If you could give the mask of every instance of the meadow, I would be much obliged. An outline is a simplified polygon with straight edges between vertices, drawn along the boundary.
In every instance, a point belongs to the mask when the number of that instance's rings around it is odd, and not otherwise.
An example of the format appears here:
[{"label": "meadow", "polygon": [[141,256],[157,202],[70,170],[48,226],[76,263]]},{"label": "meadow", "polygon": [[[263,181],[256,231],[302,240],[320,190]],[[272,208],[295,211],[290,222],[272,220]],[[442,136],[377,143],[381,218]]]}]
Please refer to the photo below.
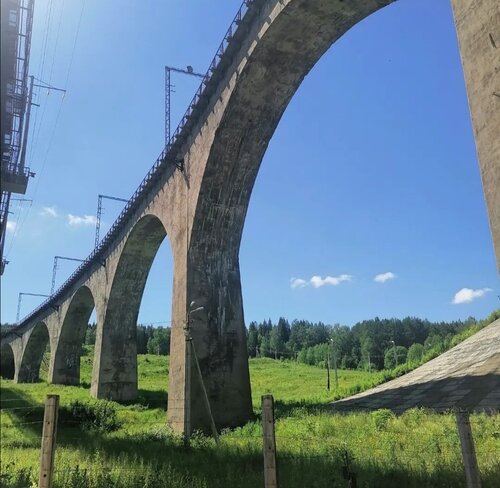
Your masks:
[{"label": "meadow", "polygon": [[[260,412],[261,394],[272,393],[275,399],[276,431],[279,482],[281,488],[328,487],[346,487],[347,483],[343,476],[347,468],[356,474],[358,487],[465,487],[458,435],[453,414],[437,414],[417,408],[397,417],[385,409],[370,413],[332,414],[327,402],[361,391],[385,379],[384,373],[339,370],[339,389],[334,388],[333,374],[331,392],[326,391],[326,370],[315,367],[270,359],[251,359],[250,366],[255,420],[238,429],[222,431],[220,447],[210,438],[195,432],[189,447],[165,425],[168,376],[168,356],[139,355],[139,399],[131,405],[92,401],[89,397],[91,350],[82,358],[82,385],[78,387],[50,385],[43,383],[17,385],[7,379],[1,381],[1,452],[0,485],[7,488],[25,488],[37,485],[43,403],[47,393],[60,394],[61,409],[55,465],[54,487],[90,488],[107,487],[240,488],[263,487],[263,469]],[[500,477],[500,415],[471,415],[483,487],[497,488]],[[75,422],[75,414],[87,409],[95,416]]]}]

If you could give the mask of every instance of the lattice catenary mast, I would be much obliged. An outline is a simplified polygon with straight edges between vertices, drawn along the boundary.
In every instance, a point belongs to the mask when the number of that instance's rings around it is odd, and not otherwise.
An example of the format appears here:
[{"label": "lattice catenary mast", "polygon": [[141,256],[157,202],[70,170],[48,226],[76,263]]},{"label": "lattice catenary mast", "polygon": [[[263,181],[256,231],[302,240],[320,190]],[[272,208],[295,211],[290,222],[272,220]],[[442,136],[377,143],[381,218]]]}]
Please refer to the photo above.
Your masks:
[{"label": "lattice catenary mast", "polygon": [[189,66],[185,69],[181,69],[169,66],[165,66],[165,146],[167,146],[170,140],[171,135],[170,126],[170,119],[171,95],[172,91],[171,78],[171,72],[174,72],[188,75],[197,77],[203,79],[205,75],[198,73],[194,72],[192,66]]}]

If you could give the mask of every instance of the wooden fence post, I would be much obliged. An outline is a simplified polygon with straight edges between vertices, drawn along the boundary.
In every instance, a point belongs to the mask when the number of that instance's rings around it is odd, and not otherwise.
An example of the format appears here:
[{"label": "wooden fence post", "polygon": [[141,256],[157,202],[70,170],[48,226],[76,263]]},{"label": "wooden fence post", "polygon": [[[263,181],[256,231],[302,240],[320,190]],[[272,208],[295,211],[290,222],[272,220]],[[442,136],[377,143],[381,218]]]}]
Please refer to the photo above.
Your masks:
[{"label": "wooden fence post", "polygon": [[456,414],[456,421],[460,440],[462,455],[465,471],[467,488],[481,488],[480,474],[479,473],[470,422],[469,416],[469,412],[465,411],[458,411]]},{"label": "wooden fence post", "polygon": [[59,395],[47,395],[45,406],[42,437],[41,448],[40,467],[39,488],[51,488],[52,484],[56,443],[57,426],[59,405]]},{"label": "wooden fence post", "polygon": [[262,398],[262,411],[263,433],[264,474],[265,488],[278,488],[276,457],[275,429],[274,424],[274,401],[272,395],[264,395]]}]

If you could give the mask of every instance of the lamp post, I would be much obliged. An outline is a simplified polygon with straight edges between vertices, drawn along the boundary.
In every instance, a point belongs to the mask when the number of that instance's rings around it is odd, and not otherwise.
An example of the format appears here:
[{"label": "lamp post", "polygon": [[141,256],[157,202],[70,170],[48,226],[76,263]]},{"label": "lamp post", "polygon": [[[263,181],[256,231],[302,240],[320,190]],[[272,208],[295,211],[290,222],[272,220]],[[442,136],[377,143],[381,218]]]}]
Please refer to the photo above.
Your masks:
[{"label": "lamp post", "polygon": [[196,349],[190,331],[190,315],[205,308],[202,306],[192,309],[196,302],[192,301],[189,306],[187,313],[185,330],[186,346],[186,380],[185,403],[185,427],[184,442],[185,446],[188,446],[191,432],[191,409],[190,405],[191,389],[191,362],[192,364],[191,353],[192,353],[197,371],[210,424],[211,429],[217,445],[219,445],[219,438],[212,412],[208,396],[204,382],[196,352]]},{"label": "lamp post", "polygon": [[186,313],[186,321],[184,329],[185,341],[185,399],[184,403],[185,407],[184,418],[184,445],[188,447],[191,431],[191,367],[192,361],[191,354],[192,350],[191,345],[192,338],[190,332],[190,318],[192,313],[202,310],[202,306],[192,309],[196,302],[192,301],[189,306]]}]

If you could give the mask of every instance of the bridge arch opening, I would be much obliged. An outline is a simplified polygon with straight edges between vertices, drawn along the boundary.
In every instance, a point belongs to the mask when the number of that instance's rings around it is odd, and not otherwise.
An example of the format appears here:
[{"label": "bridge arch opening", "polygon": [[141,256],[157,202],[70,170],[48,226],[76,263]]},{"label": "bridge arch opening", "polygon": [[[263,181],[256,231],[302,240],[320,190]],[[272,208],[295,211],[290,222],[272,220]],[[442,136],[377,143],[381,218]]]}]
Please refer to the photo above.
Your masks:
[{"label": "bridge arch opening", "polygon": [[[360,139],[349,147],[344,145],[340,135],[316,123],[315,116],[310,110],[309,116],[301,119],[302,126],[313,126],[316,133],[308,130],[308,139],[289,134],[290,139],[287,141],[280,137],[280,142],[285,146],[290,145],[302,153],[303,161],[296,161],[297,167],[290,168],[287,158],[294,156],[293,151],[288,152],[273,148],[272,138],[279,136],[274,132],[287,108],[295,110],[295,106],[299,106],[302,95],[294,96],[309,72],[320,68],[315,66],[346,32],[349,39],[358,34],[349,29],[377,23],[376,18],[385,17],[389,9],[398,9],[402,7],[396,4],[392,7],[378,11],[382,7],[392,2],[374,1],[337,2],[327,0],[314,2],[303,0],[292,0],[281,7],[278,2],[266,2],[270,5],[276,5],[276,9],[270,8],[271,13],[266,24],[255,37],[258,41],[241,64],[231,92],[228,96],[228,101],[211,150],[200,189],[200,196],[198,200],[197,215],[194,220],[192,241],[199,243],[203,255],[214,255],[215,251],[212,243],[216,243],[219,248],[226,249],[234,254],[238,253],[244,225],[252,224],[252,229],[248,229],[242,249],[241,262],[245,263],[246,247],[250,234],[258,235],[259,226],[252,222],[245,223],[246,213],[255,180],[259,171],[264,171],[269,175],[266,169],[260,169],[260,164],[269,145],[275,158],[281,154],[286,163],[279,165],[279,170],[273,173],[274,179],[287,180],[284,176],[291,171],[304,175],[304,181],[311,181],[315,178],[326,195],[334,193],[336,189],[335,175],[327,174],[332,177],[330,186],[323,185],[322,176],[318,176],[316,164],[317,158],[322,156],[316,148],[327,145],[327,139],[334,139],[338,141],[334,149],[339,157],[346,159],[346,153],[354,154],[359,152],[359,147],[366,141],[373,145],[375,154],[379,159],[385,145],[389,149],[393,149],[393,135],[401,136],[402,143],[407,145],[408,149],[397,154],[394,149],[391,156],[394,160],[391,164],[390,170],[397,176],[401,175],[401,158],[407,156],[414,170],[409,173],[408,181],[402,181],[404,188],[412,184],[411,193],[404,195],[399,188],[392,188],[389,183],[392,175],[388,175],[383,187],[370,189],[369,181],[378,171],[367,160],[356,176],[368,183],[365,187],[370,193],[370,198],[376,195],[376,191],[391,193],[395,191],[402,196],[401,203],[414,202],[418,199],[422,202],[424,207],[428,205],[428,196],[419,193],[423,180],[416,155],[420,155],[419,134],[405,135],[405,123],[413,114],[402,113],[402,122],[393,119],[384,121],[384,116],[372,123],[387,126],[386,134],[381,134],[378,140],[372,134],[378,132],[376,124],[371,130],[365,126],[366,131]],[[290,226],[290,217],[303,227],[307,227],[306,247],[310,241],[311,254],[327,254],[326,246],[331,247],[331,241],[320,244],[321,239],[312,238],[310,232],[325,236],[324,227],[332,227],[330,222],[321,222],[315,230],[311,225],[315,218],[298,219],[308,212],[299,212],[295,215],[283,215],[283,208],[272,208],[266,213],[260,210],[261,214],[275,217],[276,227],[283,231]],[[459,116],[468,117],[466,100],[464,96],[462,72],[458,55],[456,36],[451,15],[448,27],[450,39],[447,43],[447,49],[452,42],[457,50],[454,59],[459,77],[459,88],[463,111]],[[351,103],[375,103],[370,97],[376,101],[370,82],[366,80],[362,65],[358,69],[355,87],[359,99],[363,98],[363,102],[355,100]],[[347,124],[351,130],[356,130],[357,122],[347,110],[343,114],[337,106],[333,105],[328,109],[332,112],[331,119],[341,119],[330,125],[336,128]],[[265,263],[273,259],[265,259],[269,254],[266,250],[269,241],[282,242],[283,234],[264,239],[253,238],[252,243],[262,248],[263,261],[262,272],[265,273],[269,269],[276,269],[271,261],[269,268],[265,269]],[[431,117],[426,118],[421,107],[417,107],[412,116],[422,118],[422,126],[427,126],[424,134],[435,139],[440,129]],[[399,96],[406,91],[407,99],[413,96],[407,89],[404,78],[411,69],[410,58],[406,58],[405,73],[400,73],[402,79],[393,84],[398,86]],[[300,200],[301,187],[287,188],[282,185],[285,192],[276,197],[276,200]],[[324,110],[325,102],[316,85],[314,91],[310,90],[308,94],[317,110]],[[362,226],[357,227],[354,219],[346,229],[353,238],[353,242],[357,243],[363,240],[361,233]],[[439,174],[445,184],[454,164],[446,163]],[[423,40],[421,33],[414,45],[424,45],[429,52],[436,49],[428,39]],[[476,179],[474,183],[477,195],[481,195],[480,184],[477,169],[473,164],[471,172]],[[323,75],[343,79],[342,66],[337,66],[337,71],[330,73],[323,70]],[[449,98],[448,87],[439,80],[443,85],[437,99],[441,104],[441,100]],[[412,227],[409,218],[406,236],[414,240],[418,237]],[[208,233],[203,222],[207,214],[215,224]],[[272,293],[266,293],[265,300],[275,305],[277,297]],[[259,288],[261,282],[265,281],[265,276],[259,275],[252,284],[255,288]],[[284,278],[285,283],[299,271],[288,269]],[[352,194],[356,193],[359,182],[355,180],[349,183]],[[441,159],[446,160],[445,148],[443,144],[439,148]],[[395,35],[401,35],[404,30],[401,26],[394,26]],[[468,150],[467,159],[475,158],[473,146],[469,145],[472,151]],[[347,84],[339,88],[349,94],[351,87]],[[385,209],[384,213],[392,217],[393,207]],[[455,104],[448,99],[447,108],[454,109]],[[382,220],[380,214],[371,216],[371,220]],[[396,235],[390,239],[402,242],[401,235]],[[345,211],[346,205],[341,200],[338,207]],[[390,70],[390,59],[385,58],[385,66]],[[295,129],[301,135],[302,128],[298,122]],[[458,116],[454,110],[448,114],[449,118]],[[352,61],[344,55],[343,63],[348,64]],[[435,2],[426,2],[428,11],[432,12],[430,4]],[[278,254],[278,258],[288,255],[286,251]],[[434,221],[434,231],[440,229],[439,225]],[[398,254],[402,254],[401,249],[405,249],[403,243],[399,248]],[[301,106],[306,111],[308,100]],[[429,166],[429,170],[436,174],[436,169]],[[319,199],[312,193],[311,201]],[[452,157],[464,157],[455,152]],[[310,271],[309,278],[318,271]],[[416,205],[407,205],[409,211]],[[363,43],[368,44],[367,39],[363,36]],[[428,89],[428,85],[419,90],[424,91]],[[457,224],[461,213],[457,212]],[[388,240],[386,236],[381,235],[382,240]],[[338,273],[345,273],[344,269],[339,269]],[[378,38],[370,41],[375,45]],[[254,197],[254,206],[259,204]],[[397,37],[392,43],[397,45]],[[454,86],[454,96],[458,93]],[[426,26],[424,22],[417,27]],[[249,217],[254,211],[251,207]],[[335,79],[332,83],[339,86]],[[395,105],[394,97],[390,102]],[[356,203],[355,199],[351,198],[351,202]],[[456,225],[457,231],[462,226]],[[217,187],[218,192],[211,191]],[[289,295],[283,298],[290,300]],[[338,50],[331,53],[337,55]],[[327,199],[322,200],[328,205]],[[399,98],[395,103],[401,103]],[[388,262],[391,256],[386,256]],[[353,64],[358,60],[352,59]],[[433,251],[429,248],[426,253]],[[432,196],[439,199],[439,195]],[[399,76],[395,70],[394,75]],[[254,247],[251,252],[255,254]],[[323,159],[329,158],[323,155]],[[256,189],[261,191],[262,187]]]},{"label": "bridge arch opening", "polygon": [[21,364],[17,380],[20,383],[32,383],[40,381],[41,377],[42,368],[45,376],[48,371],[51,351],[50,348],[50,338],[48,328],[44,322],[38,322],[35,326],[30,334],[21,359]]},{"label": "bridge arch opening", "polygon": [[87,334],[89,329],[89,321],[95,308],[95,301],[91,290],[86,286],[82,286],[74,295],[66,312],[62,325],[57,344],[54,351],[54,357],[51,382],[57,384],[76,385],[80,384],[81,366],[82,357]]},{"label": "bridge arch opening", "polygon": [[12,348],[10,344],[6,344],[1,347],[0,356],[0,376],[5,379],[14,379],[15,371],[15,367],[14,356]]},{"label": "bridge arch opening", "polygon": [[137,346],[137,324],[141,302],[149,273],[156,255],[167,234],[162,221],[155,215],[149,214],[142,217],[135,225],[128,236],[118,261],[102,323],[98,321],[97,328],[91,394],[98,398],[107,398],[119,401],[131,401],[137,397],[138,389]]},{"label": "bridge arch opening", "polygon": [[[150,408],[164,408],[167,404],[167,379],[169,371],[169,359],[171,344],[171,322],[173,275],[173,257],[168,239],[164,239],[160,245],[151,265],[140,304],[137,322],[138,383],[138,395]],[[153,384],[155,388],[151,388],[151,369],[162,372],[162,382]],[[144,355],[149,354],[149,359]]]}]

